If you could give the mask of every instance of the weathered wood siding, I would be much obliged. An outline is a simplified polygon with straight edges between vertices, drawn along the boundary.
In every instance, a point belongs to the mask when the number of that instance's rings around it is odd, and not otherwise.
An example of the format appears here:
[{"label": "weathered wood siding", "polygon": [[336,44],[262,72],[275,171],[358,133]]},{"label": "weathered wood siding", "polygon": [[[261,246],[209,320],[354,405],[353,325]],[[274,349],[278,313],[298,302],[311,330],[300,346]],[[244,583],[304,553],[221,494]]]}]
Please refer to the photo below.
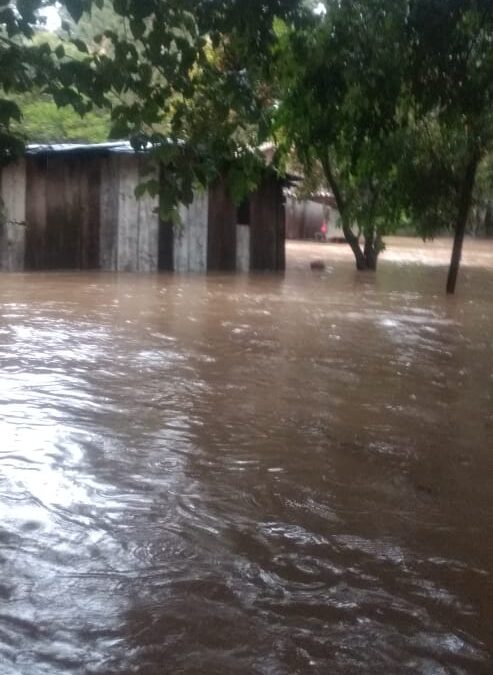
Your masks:
[{"label": "weathered wood siding", "polygon": [[46,223],[47,219],[46,196],[46,156],[37,158],[30,158],[26,162],[26,183],[28,187],[28,196],[26,193],[26,238],[25,265],[26,269],[42,269],[46,254]]},{"label": "weathered wood siding", "polygon": [[237,271],[244,272],[248,272],[250,269],[250,225],[243,225],[239,224],[236,228],[237,232],[236,266]]},{"label": "weathered wood siding", "polygon": [[[158,249],[158,271],[174,271],[174,224],[169,220],[162,218],[160,213],[159,220]],[[165,176],[163,167],[161,164],[159,171],[159,180],[162,189],[165,185]]]},{"label": "weathered wood siding", "polygon": [[159,224],[158,261],[158,269],[161,271],[174,271],[174,226],[171,221],[160,219]]},{"label": "weathered wood siding", "polygon": [[181,224],[174,228],[174,244],[173,248],[174,260],[174,270],[178,272],[205,272],[207,268],[208,226],[208,206],[209,200],[207,192],[196,193],[194,200],[190,206],[180,208]]},{"label": "weathered wood siding", "polygon": [[266,172],[263,180],[258,188],[250,197],[250,270],[285,270],[285,221],[283,200],[282,185],[278,178],[271,172]]},{"label": "weathered wood siding", "polygon": [[0,269],[7,271],[22,271],[24,267],[25,235],[25,225],[26,215],[25,211],[26,177],[25,161],[23,159],[0,169],[0,207],[2,211],[0,222]]},{"label": "weathered wood siding", "polygon": [[237,221],[237,208],[230,196],[229,196],[225,179],[218,181],[209,188],[207,269],[213,271],[230,271],[236,269],[237,233],[236,227]]},{"label": "weathered wood siding", "polygon": [[98,157],[79,155],[59,155],[27,157],[26,230],[26,269],[91,269],[99,267],[100,195],[101,173],[101,161]]},{"label": "weathered wood siding", "polygon": [[135,195],[135,187],[148,176],[148,158],[125,150],[86,146],[77,148],[35,148],[25,161],[2,171],[0,187],[11,221],[0,230],[0,269],[101,269],[110,271],[151,272],[159,269],[200,272],[211,270],[284,270],[284,216],[281,184],[274,174],[267,171],[260,186],[239,211],[228,195],[225,180],[218,181],[209,191],[196,192],[192,205],[180,208],[181,225],[173,227],[171,223],[161,222],[158,213],[158,199],[145,195],[138,200]]},{"label": "weathered wood siding", "polygon": [[110,155],[101,158],[100,226],[100,266],[102,270],[109,271],[118,271],[118,233],[119,225],[118,221],[119,215],[119,169],[120,165],[118,155]]},{"label": "weathered wood siding", "polygon": [[124,153],[71,153],[28,155],[26,174],[27,178],[26,217],[27,224],[25,265],[27,269],[101,269],[111,271],[156,271],[158,264],[158,216],[155,212],[158,201],[148,196],[136,199],[134,190],[145,174],[146,158]]},{"label": "weathered wood siding", "polygon": [[159,217],[157,212],[158,200],[147,195],[137,199],[135,195],[135,188],[144,179],[150,176],[146,173],[147,163],[146,158],[125,154],[117,155],[119,180],[118,201],[118,246],[117,267],[118,271],[138,272],[146,272],[157,271],[158,264]]}]

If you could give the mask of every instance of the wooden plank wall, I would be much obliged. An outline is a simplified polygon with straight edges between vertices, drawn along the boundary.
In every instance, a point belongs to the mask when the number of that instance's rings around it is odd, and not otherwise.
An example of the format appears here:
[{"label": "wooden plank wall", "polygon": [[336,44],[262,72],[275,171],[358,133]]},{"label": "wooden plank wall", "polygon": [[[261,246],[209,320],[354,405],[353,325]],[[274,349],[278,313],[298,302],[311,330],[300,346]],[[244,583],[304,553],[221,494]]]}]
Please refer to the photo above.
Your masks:
[{"label": "wooden plank wall", "polygon": [[158,271],[173,271],[174,267],[174,226],[172,222],[160,218],[159,225],[158,257]]},{"label": "wooden plank wall", "polygon": [[[174,271],[174,226],[172,222],[161,217],[159,213],[158,251],[158,271]],[[165,185],[165,177],[163,165],[160,165],[159,172],[159,178],[161,189],[163,189]]]},{"label": "wooden plank wall", "polygon": [[[140,156],[134,164],[136,165],[136,181],[131,187],[131,197],[137,202],[137,228],[138,230],[136,258],[137,262],[132,271],[149,272],[154,272],[158,270],[159,213],[159,197],[153,197],[147,193],[142,196],[138,199],[135,196],[135,188],[141,182],[150,178],[157,177],[155,173],[149,173],[154,171],[153,166],[146,157]],[[134,159],[131,155],[130,160]]]},{"label": "wooden plank wall", "polygon": [[[181,207],[183,227],[174,231],[170,223],[159,222],[154,211],[157,201],[150,199],[135,200],[134,189],[142,174],[144,160],[123,156],[111,157],[86,153],[60,153],[27,157],[26,232],[25,269],[106,269],[136,271],[153,271],[158,268],[178,271],[235,270],[238,264],[237,209],[227,193],[225,183],[220,180],[208,193],[198,194],[189,208]],[[250,199],[250,270],[283,270],[285,266],[285,223],[282,186],[275,174],[267,172],[262,183]],[[242,268],[248,263],[247,256],[241,254]],[[245,245],[249,237],[242,237]]]},{"label": "wooden plank wall", "polygon": [[236,269],[237,225],[237,208],[228,193],[225,178],[219,180],[209,188],[207,270],[212,271],[231,271]]},{"label": "wooden plank wall", "polygon": [[174,271],[179,272],[207,272],[208,224],[208,208],[209,196],[208,191],[195,192],[193,202],[187,207],[181,205],[180,210],[181,225],[174,229],[173,253],[174,257]]},{"label": "wooden plank wall", "polygon": [[100,259],[101,269],[108,271],[141,272],[155,272],[158,268],[158,252],[159,218],[157,213],[158,199],[146,194],[137,199],[135,195],[135,188],[141,181],[150,177],[148,161],[140,155],[122,153],[115,153],[101,159],[100,213]]},{"label": "wooden plank wall", "polygon": [[101,159],[100,216],[100,231],[99,235],[100,249],[100,269],[107,271],[118,271],[118,231],[119,209],[119,168],[118,155],[109,154]]},{"label": "wooden plank wall", "polygon": [[98,268],[100,264],[99,257],[101,162],[101,157],[79,154],[60,154],[56,155],[32,156],[27,158],[26,231],[26,269],[91,269]]},{"label": "wooden plank wall", "polygon": [[118,271],[133,272],[145,272],[156,271],[158,267],[158,234],[159,220],[158,216],[154,211],[158,205],[158,200],[151,197],[147,193],[137,200],[135,193],[135,189],[142,180],[151,176],[146,174],[146,160],[136,154],[119,154],[117,158],[119,168],[118,173],[118,260],[117,267]]},{"label": "wooden plank wall", "polygon": [[259,187],[250,197],[250,270],[264,270],[281,271],[285,269],[285,214],[283,202],[282,184],[272,172],[266,172],[263,180]]},{"label": "wooden plank wall", "polygon": [[25,263],[26,269],[42,269],[45,261],[46,251],[46,223],[47,219],[46,196],[46,171],[47,157],[31,157],[26,160],[26,183],[28,187],[26,194],[26,240]]},{"label": "wooden plank wall", "polygon": [[250,272],[250,226],[246,224],[238,224],[236,227],[237,248],[236,253],[236,270],[239,272]]},{"label": "wooden plank wall", "polygon": [[25,222],[26,218],[25,209],[26,177],[24,159],[20,159],[0,169],[0,269],[6,271],[22,271],[24,267],[25,243]]}]

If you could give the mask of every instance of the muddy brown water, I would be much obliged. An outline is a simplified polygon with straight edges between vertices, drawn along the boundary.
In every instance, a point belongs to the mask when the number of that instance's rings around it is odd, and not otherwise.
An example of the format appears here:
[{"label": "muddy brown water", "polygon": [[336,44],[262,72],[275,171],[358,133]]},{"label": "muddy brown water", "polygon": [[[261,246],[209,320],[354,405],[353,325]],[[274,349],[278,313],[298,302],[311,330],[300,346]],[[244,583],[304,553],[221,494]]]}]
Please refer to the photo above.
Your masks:
[{"label": "muddy brown water", "polygon": [[[420,245],[410,240],[392,240],[377,275],[357,273],[342,245],[290,244],[287,275],[150,276],[64,273],[0,276],[0,675],[131,674],[420,674],[427,675],[493,673],[493,353],[493,243],[468,243],[456,298],[443,294],[450,242]],[[326,271],[310,271],[309,262],[317,256],[327,261]]]}]

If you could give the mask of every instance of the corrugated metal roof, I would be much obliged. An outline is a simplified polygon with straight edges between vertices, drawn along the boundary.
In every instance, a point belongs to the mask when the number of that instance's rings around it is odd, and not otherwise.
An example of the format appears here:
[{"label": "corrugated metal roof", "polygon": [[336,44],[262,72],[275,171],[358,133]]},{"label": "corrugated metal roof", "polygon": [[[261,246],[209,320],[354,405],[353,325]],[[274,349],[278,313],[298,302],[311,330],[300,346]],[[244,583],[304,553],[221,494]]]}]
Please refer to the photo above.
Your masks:
[{"label": "corrugated metal roof", "polygon": [[80,143],[40,144],[32,144],[27,146],[26,150],[26,154],[31,155],[40,155],[64,153],[102,154],[111,153],[133,154],[135,152],[129,141],[111,141],[113,142],[95,143],[90,143],[86,144]]},{"label": "corrugated metal roof", "polygon": [[321,204],[330,206],[333,208],[337,208],[337,204],[334,195],[330,192],[322,189],[300,197],[292,186],[297,184],[295,183],[288,184],[290,186],[285,189],[285,196],[298,201],[312,201]]}]

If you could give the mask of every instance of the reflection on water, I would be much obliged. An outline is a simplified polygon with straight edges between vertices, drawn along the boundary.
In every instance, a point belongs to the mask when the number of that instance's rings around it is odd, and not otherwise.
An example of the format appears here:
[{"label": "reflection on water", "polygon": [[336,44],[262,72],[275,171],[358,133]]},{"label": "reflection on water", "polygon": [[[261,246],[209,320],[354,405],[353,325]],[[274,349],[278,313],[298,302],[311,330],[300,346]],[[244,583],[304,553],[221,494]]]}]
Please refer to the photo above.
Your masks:
[{"label": "reflection on water", "polygon": [[[3,275],[0,288],[0,674],[7,675],[215,673],[384,673],[395,674],[490,673],[493,668],[493,551],[491,501],[493,418],[492,300],[493,274],[486,246],[463,269],[458,298],[446,298],[443,292],[444,269],[427,264],[429,248],[390,249],[377,275],[357,274],[343,249],[298,244],[291,247],[291,270],[285,277],[265,275],[192,277],[70,274]],[[323,273],[309,271],[310,256],[322,253],[331,264]]]}]

